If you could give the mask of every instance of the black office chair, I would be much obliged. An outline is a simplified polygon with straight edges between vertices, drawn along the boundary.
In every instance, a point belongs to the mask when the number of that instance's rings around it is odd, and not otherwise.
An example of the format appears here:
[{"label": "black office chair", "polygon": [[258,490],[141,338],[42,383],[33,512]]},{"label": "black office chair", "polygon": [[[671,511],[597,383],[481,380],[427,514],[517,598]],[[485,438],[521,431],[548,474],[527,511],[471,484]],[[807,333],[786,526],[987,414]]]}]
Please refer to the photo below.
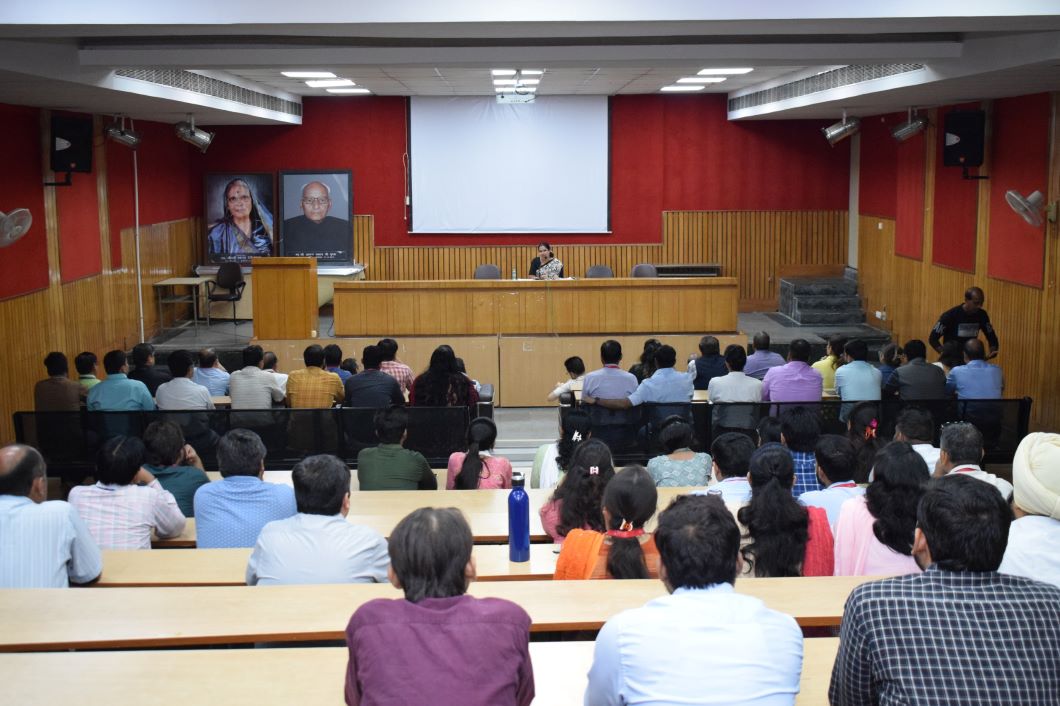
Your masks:
[{"label": "black office chair", "polygon": [[637,278],[638,277],[658,277],[658,273],[656,268],[653,264],[643,263],[633,266],[631,273],[631,277]]},{"label": "black office chair", "polygon": [[[243,277],[240,264],[232,262],[221,263],[218,269],[215,281],[207,281],[207,323],[209,328],[211,321],[211,304],[216,301],[228,301],[232,303],[233,314],[232,319],[234,331],[236,327],[236,305],[241,300],[246,283]],[[216,290],[226,290],[221,292]]]},{"label": "black office chair", "polygon": [[592,265],[586,272],[585,278],[613,278],[614,274],[612,268],[606,265]]},{"label": "black office chair", "polygon": [[473,278],[477,280],[497,280],[501,279],[501,272],[499,267],[494,264],[482,264],[477,266],[474,272]]}]

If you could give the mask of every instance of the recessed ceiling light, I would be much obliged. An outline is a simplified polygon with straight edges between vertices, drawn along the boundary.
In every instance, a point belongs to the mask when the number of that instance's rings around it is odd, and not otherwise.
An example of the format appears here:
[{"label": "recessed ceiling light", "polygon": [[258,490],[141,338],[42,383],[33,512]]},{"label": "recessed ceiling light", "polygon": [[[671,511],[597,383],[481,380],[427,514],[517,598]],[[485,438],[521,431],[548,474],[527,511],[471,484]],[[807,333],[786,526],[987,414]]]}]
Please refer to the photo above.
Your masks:
[{"label": "recessed ceiling light", "polygon": [[512,76],[516,74],[516,70],[512,69],[492,69],[490,73],[494,76]]},{"label": "recessed ceiling light", "polygon": [[724,77],[702,77],[699,76],[695,77],[689,77],[679,78],[677,81],[678,84],[710,84],[722,82],[726,80]]},{"label": "recessed ceiling light", "polygon": [[522,69],[520,73],[524,76],[541,76],[544,72],[543,70],[533,69]]},{"label": "recessed ceiling light", "polygon": [[330,88],[326,89],[328,93],[339,94],[367,94],[371,93],[370,89],[357,87],[358,88]]},{"label": "recessed ceiling light", "polygon": [[493,82],[495,86],[513,85],[513,86],[517,84],[517,79],[494,79]]},{"label": "recessed ceiling light", "polygon": [[698,75],[737,75],[746,74],[754,70],[752,68],[709,68],[698,71]]},{"label": "recessed ceiling light", "polygon": [[337,77],[334,73],[327,71],[284,71],[280,73],[286,77],[300,79],[333,79]]},{"label": "recessed ceiling light", "polygon": [[540,79],[521,79],[519,83],[526,86],[535,86],[540,83]]},{"label": "recessed ceiling light", "polygon": [[692,92],[704,90],[704,85],[686,85],[671,85],[662,87],[659,91],[666,92]]},{"label": "recessed ceiling light", "polygon": [[496,93],[512,93],[516,92],[516,86],[498,86],[494,88]]},{"label": "recessed ceiling light", "polygon": [[324,80],[309,80],[305,81],[306,85],[312,88],[324,88],[348,86],[352,86],[356,85],[354,81],[347,79],[326,79]]}]

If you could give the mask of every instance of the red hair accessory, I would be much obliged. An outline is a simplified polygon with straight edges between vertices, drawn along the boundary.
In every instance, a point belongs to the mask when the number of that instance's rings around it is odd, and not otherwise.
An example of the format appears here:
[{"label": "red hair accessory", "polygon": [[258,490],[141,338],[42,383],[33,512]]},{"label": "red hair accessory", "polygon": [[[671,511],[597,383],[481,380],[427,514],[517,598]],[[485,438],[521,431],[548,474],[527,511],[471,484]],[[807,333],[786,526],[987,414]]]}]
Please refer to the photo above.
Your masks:
[{"label": "red hair accessory", "polygon": [[876,438],[876,432],[878,425],[878,421],[874,417],[869,423],[866,427],[864,434],[864,439],[867,441]]},{"label": "red hair accessory", "polygon": [[623,518],[619,529],[608,530],[606,534],[610,537],[617,538],[634,538],[645,534],[643,527],[634,529],[632,523]]}]

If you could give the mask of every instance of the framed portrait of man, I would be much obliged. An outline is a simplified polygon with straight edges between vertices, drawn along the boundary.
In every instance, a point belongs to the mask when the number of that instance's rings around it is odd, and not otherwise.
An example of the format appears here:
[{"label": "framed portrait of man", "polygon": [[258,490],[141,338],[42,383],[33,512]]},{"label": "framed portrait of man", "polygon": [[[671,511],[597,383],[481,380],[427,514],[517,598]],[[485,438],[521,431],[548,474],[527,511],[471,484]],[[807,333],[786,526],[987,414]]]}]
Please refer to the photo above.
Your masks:
[{"label": "framed portrait of man", "polygon": [[275,204],[274,177],[273,173],[209,173],[204,177],[204,209],[206,228],[206,261],[211,264],[230,262],[249,264],[250,258],[276,255],[274,223]]},{"label": "framed portrait of man", "polygon": [[281,171],[279,179],[282,220],[280,235],[280,253],[285,256],[313,256],[320,262],[335,263],[351,263],[353,258],[353,211],[352,172],[348,170],[312,170],[308,171]]}]

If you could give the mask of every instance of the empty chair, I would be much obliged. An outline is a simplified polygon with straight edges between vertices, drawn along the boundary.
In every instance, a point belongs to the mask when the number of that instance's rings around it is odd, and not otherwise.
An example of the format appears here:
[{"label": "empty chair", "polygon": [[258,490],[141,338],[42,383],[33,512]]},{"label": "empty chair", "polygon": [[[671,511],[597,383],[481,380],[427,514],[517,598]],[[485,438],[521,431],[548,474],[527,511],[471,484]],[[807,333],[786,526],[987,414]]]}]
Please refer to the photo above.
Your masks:
[{"label": "empty chair", "polygon": [[499,267],[494,264],[482,264],[476,267],[473,278],[476,279],[496,280],[501,278],[501,272]]},{"label": "empty chair", "polygon": [[600,264],[589,267],[586,273],[586,278],[613,278],[614,274],[612,268],[606,265],[598,265]]},{"label": "empty chair", "polygon": [[653,264],[645,263],[641,263],[633,266],[631,273],[631,277],[657,277],[658,273],[656,268]]},{"label": "empty chair", "polygon": [[[207,281],[207,322],[210,326],[211,305],[215,301],[230,301],[232,305],[232,320],[235,328],[236,322],[236,305],[241,299],[246,285],[239,263],[227,262],[219,266],[216,276],[215,281]],[[226,290],[221,292],[217,290]]]}]

